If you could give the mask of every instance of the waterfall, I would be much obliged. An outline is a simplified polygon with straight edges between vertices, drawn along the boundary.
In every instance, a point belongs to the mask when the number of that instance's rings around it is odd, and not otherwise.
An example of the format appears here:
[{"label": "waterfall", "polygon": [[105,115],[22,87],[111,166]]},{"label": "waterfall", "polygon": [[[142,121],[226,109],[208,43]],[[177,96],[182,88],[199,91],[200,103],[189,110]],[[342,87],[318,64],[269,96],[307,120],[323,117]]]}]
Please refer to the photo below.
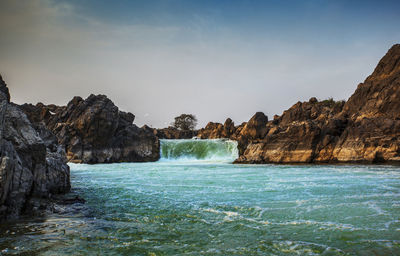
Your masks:
[{"label": "waterfall", "polygon": [[160,161],[196,161],[219,162],[232,162],[238,157],[238,153],[237,142],[232,140],[220,139],[206,139],[202,140],[198,139],[183,139],[175,140],[161,139],[160,142],[161,142]]}]

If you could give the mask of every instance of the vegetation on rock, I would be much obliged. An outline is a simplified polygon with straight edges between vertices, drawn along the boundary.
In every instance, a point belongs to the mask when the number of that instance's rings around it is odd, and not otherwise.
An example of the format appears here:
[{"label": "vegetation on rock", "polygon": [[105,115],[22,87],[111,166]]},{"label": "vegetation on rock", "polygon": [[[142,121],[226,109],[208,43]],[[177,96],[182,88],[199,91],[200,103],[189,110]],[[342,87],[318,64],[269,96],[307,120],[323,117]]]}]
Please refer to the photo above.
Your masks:
[{"label": "vegetation on rock", "polygon": [[194,130],[197,125],[197,119],[195,115],[191,114],[182,114],[179,116],[177,116],[172,124],[173,127],[179,130],[187,131]]}]

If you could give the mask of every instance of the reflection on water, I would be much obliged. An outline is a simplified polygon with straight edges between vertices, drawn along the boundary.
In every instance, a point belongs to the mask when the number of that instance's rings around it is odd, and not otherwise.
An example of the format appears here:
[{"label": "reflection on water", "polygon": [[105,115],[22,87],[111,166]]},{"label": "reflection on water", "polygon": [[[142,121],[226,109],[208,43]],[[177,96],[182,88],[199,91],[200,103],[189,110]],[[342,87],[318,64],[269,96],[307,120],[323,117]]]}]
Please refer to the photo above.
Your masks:
[{"label": "reflection on water", "polygon": [[86,206],[70,205],[71,209],[61,214],[55,214],[44,220],[22,221],[0,226],[0,249],[2,255],[14,254],[27,255],[240,255],[400,255],[400,168],[387,166],[280,166],[266,165],[262,166],[200,163],[195,164],[154,163],[140,163],[97,165],[71,165],[71,175],[74,190],[87,200]]}]

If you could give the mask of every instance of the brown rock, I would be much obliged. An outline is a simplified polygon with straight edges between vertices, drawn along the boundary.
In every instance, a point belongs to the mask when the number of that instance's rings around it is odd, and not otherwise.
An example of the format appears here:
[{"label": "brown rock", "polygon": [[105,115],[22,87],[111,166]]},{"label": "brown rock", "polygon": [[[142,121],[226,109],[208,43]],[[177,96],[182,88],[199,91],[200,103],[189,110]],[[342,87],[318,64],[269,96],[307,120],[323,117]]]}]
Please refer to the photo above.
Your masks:
[{"label": "brown rock", "polygon": [[386,55],[382,58],[372,74],[362,83],[358,85],[357,89],[344,106],[344,113],[353,119],[368,117],[375,117],[382,116],[393,119],[400,118],[400,44],[396,44],[388,51]]},{"label": "brown rock", "polygon": [[296,122],[289,126],[284,130],[279,131],[278,128],[272,128],[275,130],[272,132],[261,141],[255,142],[250,142],[243,154],[238,160],[237,162],[246,163],[308,163],[313,161],[317,144],[321,129],[311,121],[304,121],[302,122]]},{"label": "brown rock", "polygon": [[267,126],[266,126],[268,122],[268,117],[261,112],[257,112],[246,124],[241,131],[240,134],[243,137],[245,137],[251,140],[259,139],[264,138],[268,131]]},{"label": "brown rock", "polygon": [[[251,138],[248,142],[248,146],[242,152],[237,162],[252,163],[283,163],[306,162],[365,162],[369,163],[388,162],[400,162],[400,156],[400,91],[400,45],[394,45],[382,59],[373,73],[361,84],[347,102],[342,101],[336,102],[331,99],[322,101],[312,98],[307,102],[298,102],[279,117],[274,117],[274,121],[267,125],[268,132],[263,140]],[[263,129],[259,128],[258,132],[262,133]]]},{"label": "brown rock", "polygon": [[226,138],[230,138],[236,131],[236,127],[235,129],[234,122],[229,118],[228,117],[224,123],[225,124],[210,122],[208,123],[205,128],[199,130],[197,136],[202,139],[209,139]]}]

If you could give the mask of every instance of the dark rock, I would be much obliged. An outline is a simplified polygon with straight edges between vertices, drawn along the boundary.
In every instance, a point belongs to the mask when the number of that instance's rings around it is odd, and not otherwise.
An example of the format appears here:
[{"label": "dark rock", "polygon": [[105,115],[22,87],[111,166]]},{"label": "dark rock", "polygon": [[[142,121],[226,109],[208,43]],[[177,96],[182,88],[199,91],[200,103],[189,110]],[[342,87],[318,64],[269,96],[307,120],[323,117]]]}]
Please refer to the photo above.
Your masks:
[{"label": "dark rock", "polygon": [[236,129],[234,123],[231,118],[227,118],[225,122],[224,121],[223,130],[222,136],[228,138],[232,136],[235,133]]},{"label": "dark rock", "polygon": [[57,136],[59,143],[64,145],[68,160],[72,162],[85,163],[137,162],[154,161],[159,159],[159,141],[150,127],[144,127],[140,128],[133,124],[135,118],[134,114],[121,111],[115,106],[113,102],[104,95],[92,95],[85,100],[80,97],[74,97],[66,106],[62,107],[51,105],[46,106],[40,103],[36,105],[25,104],[21,107],[32,121],[41,121]]},{"label": "dark rock", "polygon": [[317,103],[318,101],[316,97],[313,97],[309,99],[309,103],[314,104],[312,103]]},{"label": "dark rock", "polygon": [[53,134],[43,126],[32,124],[22,110],[16,105],[9,102],[9,93],[3,81],[0,90],[0,186],[0,220],[16,218],[21,214],[23,210],[29,211],[29,207],[28,201],[34,198],[49,198],[53,194],[69,192],[70,187],[69,167],[66,163],[65,151],[58,145]]},{"label": "dark rock", "polygon": [[160,139],[190,139],[196,136],[197,136],[197,131],[191,130],[181,130],[171,126],[170,127],[161,129],[154,129],[154,134]]},{"label": "dark rock", "polygon": [[9,104],[10,100],[10,96],[8,88],[1,75],[0,76],[0,101],[6,100]]}]

